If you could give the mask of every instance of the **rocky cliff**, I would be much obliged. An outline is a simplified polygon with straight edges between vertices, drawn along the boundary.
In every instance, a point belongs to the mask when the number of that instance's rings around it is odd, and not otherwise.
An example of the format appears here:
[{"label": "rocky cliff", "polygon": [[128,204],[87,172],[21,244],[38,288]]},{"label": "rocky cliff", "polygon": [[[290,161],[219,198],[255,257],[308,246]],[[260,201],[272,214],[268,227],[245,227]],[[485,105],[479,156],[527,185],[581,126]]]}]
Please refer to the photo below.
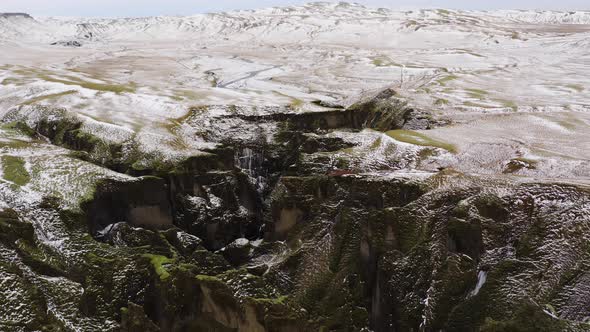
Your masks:
[{"label": "rocky cliff", "polygon": [[[99,326],[104,330],[195,331],[419,331],[526,331],[585,330],[586,304],[590,297],[584,290],[590,252],[587,247],[590,195],[588,186],[518,178],[472,176],[450,169],[433,172],[410,170],[392,172],[355,155],[366,148],[350,137],[369,135],[374,130],[399,130],[419,122],[426,127],[436,125],[426,114],[418,113],[397,99],[391,90],[349,109],[300,114],[286,108],[244,117],[236,106],[223,107],[228,113],[213,115],[209,108],[193,109],[180,126],[198,136],[219,144],[217,148],[172,165],[150,159],[149,167],[137,168],[137,160],[119,154],[120,146],[104,146],[89,135],[80,135],[78,126],[67,113],[43,110],[34,122],[22,120],[10,124],[19,136],[27,133],[33,140],[41,138],[74,151],[64,158],[78,158],[128,174],[124,177],[95,179],[94,189],[69,207],[50,194],[24,199],[16,177],[2,192],[3,199],[15,199],[3,209],[1,223],[3,299],[3,328],[10,330],[93,330]],[[391,162],[418,163],[450,152],[443,147],[429,147]],[[19,168],[15,160],[11,170],[4,166],[5,176]],[[233,131],[252,135],[227,135]]]}]

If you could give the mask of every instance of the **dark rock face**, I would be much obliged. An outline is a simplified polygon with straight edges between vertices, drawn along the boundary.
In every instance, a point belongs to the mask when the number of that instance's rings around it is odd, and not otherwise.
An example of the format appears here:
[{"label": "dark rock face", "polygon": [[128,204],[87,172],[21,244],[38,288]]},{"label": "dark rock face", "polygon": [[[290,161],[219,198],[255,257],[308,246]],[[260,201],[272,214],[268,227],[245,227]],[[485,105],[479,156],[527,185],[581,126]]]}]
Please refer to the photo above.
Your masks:
[{"label": "dark rock face", "polygon": [[13,17],[20,17],[32,19],[32,18],[29,14],[25,13],[0,13],[0,17],[6,18]]},{"label": "dark rock face", "polygon": [[57,45],[67,47],[80,47],[83,45],[78,41],[73,40],[71,41],[59,41],[51,43],[51,45],[55,46]]},{"label": "dark rock face", "polygon": [[442,122],[433,120],[432,116],[427,112],[411,108],[406,101],[398,97],[396,92],[392,89],[387,89],[380,92],[375,96],[351,106],[350,110],[357,114],[365,114],[365,119],[363,127],[376,129],[382,131],[397,129],[408,129],[412,130],[427,129],[443,124]]},{"label": "dark rock face", "polygon": [[172,213],[165,182],[162,179],[145,177],[136,182],[128,184],[119,184],[113,181],[101,183],[97,186],[96,195],[85,207],[86,212],[89,217],[89,227],[92,234],[97,234],[108,226],[118,222],[126,222],[132,225],[152,229],[164,229],[172,226]]},{"label": "dark rock face", "polygon": [[170,197],[173,197],[176,210],[176,219],[178,225],[192,234],[204,239],[204,245],[211,250],[218,250],[239,238],[245,238],[256,239],[259,235],[259,230],[261,226],[261,218],[260,211],[262,203],[254,187],[243,174],[230,172],[217,174],[208,174],[195,177],[193,186],[191,191],[177,192],[172,192]]},{"label": "dark rock face", "polygon": [[[122,156],[120,146],[110,146],[81,131],[80,123],[66,116],[41,118],[31,134],[45,136],[54,143],[85,152],[81,157],[136,177],[135,181],[111,180],[98,183],[92,196],[81,205],[81,211],[62,210],[57,202],[47,198],[43,204],[18,211],[7,209],[0,213],[0,275],[21,291],[22,297],[0,299],[1,308],[17,300],[30,304],[30,318],[0,324],[0,330],[18,325],[23,330],[45,327],[57,331],[69,329],[48,307],[56,302],[73,304],[68,309],[80,314],[80,330],[91,331],[99,321],[106,331],[535,331],[585,331],[590,299],[588,292],[590,189],[580,186],[473,177],[449,170],[433,173],[331,171],[315,163],[322,156],[355,145],[330,134],[335,128],[353,133],[363,128],[404,128],[423,123],[388,90],[372,99],[349,109],[303,114],[289,112],[244,116],[239,111],[201,128],[202,110],[193,112],[185,122],[195,128],[194,136],[219,143],[218,147],[173,165],[161,164],[152,168],[134,168],[135,159]],[[72,247],[57,250],[38,238],[44,234],[34,230],[40,218],[60,221]],[[46,276],[67,280],[84,290],[68,289],[55,296],[52,286],[42,282]]]}]

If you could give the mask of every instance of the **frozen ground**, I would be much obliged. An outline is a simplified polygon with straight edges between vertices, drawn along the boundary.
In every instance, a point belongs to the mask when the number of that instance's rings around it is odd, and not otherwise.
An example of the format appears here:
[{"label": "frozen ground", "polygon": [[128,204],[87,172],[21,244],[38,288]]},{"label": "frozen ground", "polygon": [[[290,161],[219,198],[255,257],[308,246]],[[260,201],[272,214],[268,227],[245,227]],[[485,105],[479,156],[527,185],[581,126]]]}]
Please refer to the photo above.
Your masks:
[{"label": "frozen ground", "polygon": [[[0,17],[0,113],[5,114],[20,107],[23,112],[40,104],[64,108],[84,119],[89,130],[106,139],[123,140],[132,134],[148,149],[167,149],[173,154],[176,133],[170,129],[185,116],[190,105],[289,105],[301,111],[313,111],[317,109],[310,101],[321,100],[350,105],[362,95],[392,86],[415,107],[433,112],[438,117],[451,120],[452,126],[423,133],[433,140],[453,146],[452,152],[440,155],[423,168],[451,167],[472,174],[502,174],[513,164],[523,163],[517,174],[536,177],[588,180],[590,173],[590,12],[546,12],[504,11],[486,12],[427,10],[401,12],[349,4],[312,3],[303,6],[180,17],[160,17],[121,19],[95,19],[31,17]],[[399,135],[380,134],[384,140],[395,140]],[[194,144],[185,154],[197,153],[199,146]],[[375,139],[373,132],[362,139]]]}]

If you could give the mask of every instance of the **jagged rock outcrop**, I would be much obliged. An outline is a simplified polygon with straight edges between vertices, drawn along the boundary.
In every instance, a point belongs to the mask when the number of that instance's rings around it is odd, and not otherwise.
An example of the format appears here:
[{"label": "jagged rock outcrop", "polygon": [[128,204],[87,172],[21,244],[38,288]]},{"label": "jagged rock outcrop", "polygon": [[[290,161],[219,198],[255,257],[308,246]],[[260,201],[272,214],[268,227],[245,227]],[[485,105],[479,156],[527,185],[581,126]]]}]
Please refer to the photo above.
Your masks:
[{"label": "jagged rock outcrop", "polygon": [[74,40],[70,40],[66,41],[59,41],[51,43],[51,45],[55,46],[60,45],[58,46],[71,47],[81,47],[82,45],[83,44],[78,41]]},{"label": "jagged rock outcrop", "polygon": [[374,96],[365,99],[351,106],[349,109],[356,113],[365,113],[365,119],[362,127],[376,129],[382,131],[397,129],[407,129],[411,130],[428,129],[443,124],[440,120],[435,121],[430,113],[425,111],[416,109],[408,105],[408,101],[400,97],[394,89],[389,88],[379,92]]}]

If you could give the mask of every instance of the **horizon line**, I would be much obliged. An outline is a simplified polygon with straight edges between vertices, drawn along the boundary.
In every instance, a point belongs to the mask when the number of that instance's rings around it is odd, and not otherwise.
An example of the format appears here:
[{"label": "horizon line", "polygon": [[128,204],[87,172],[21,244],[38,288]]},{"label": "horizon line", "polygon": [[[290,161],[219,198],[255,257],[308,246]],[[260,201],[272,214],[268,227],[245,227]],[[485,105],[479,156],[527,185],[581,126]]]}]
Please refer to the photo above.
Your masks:
[{"label": "horizon line", "polygon": [[33,13],[25,11],[16,11],[4,12],[0,11],[0,17],[7,16],[23,16],[43,18],[85,18],[108,19],[144,18],[161,17],[189,17],[201,15],[209,15],[229,13],[252,12],[274,9],[301,7],[311,4],[349,4],[361,7],[367,9],[386,9],[395,12],[400,12],[420,10],[448,10],[460,12],[497,12],[506,11],[535,12],[539,13],[546,12],[567,13],[590,12],[590,9],[579,9],[569,10],[565,9],[561,10],[557,9],[533,9],[511,8],[483,9],[462,9],[449,7],[431,6],[416,7],[410,6],[390,7],[365,5],[353,2],[329,2],[313,1],[298,5],[291,5],[263,7],[248,9],[240,9],[224,10],[205,12],[197,12],[189,14],[169,14],[147,15],[139,15],[135,16],[123,15],[119,16],[97,15],[37,15]]}]

